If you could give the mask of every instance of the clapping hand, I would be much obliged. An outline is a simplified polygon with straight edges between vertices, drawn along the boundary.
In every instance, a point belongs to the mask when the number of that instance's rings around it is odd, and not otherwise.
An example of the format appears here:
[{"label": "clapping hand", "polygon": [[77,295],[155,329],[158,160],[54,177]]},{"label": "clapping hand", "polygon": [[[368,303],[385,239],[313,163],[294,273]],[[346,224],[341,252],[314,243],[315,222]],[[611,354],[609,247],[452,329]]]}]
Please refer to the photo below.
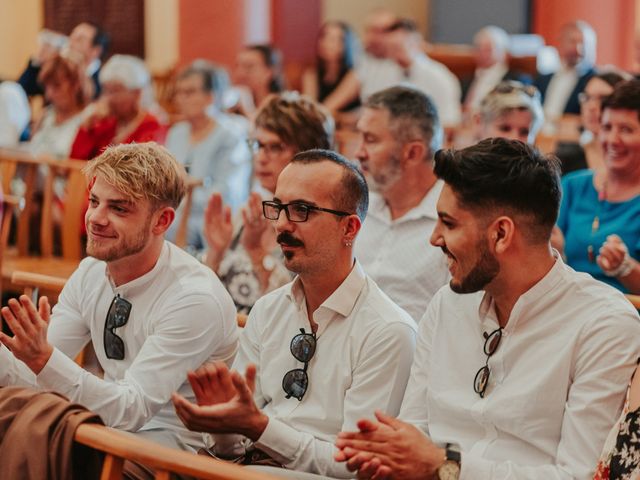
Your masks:
[{"label": "clapping hand", "polygon": [[241,434],[255,441],[259,438],[266,427],[268,422],[268,417],[258,408],[253,399],[253,392],[255,387],[256,369],[255,365],[248,366],[244,377],[236,371],[230,371],[224,362],[218,362],[201,367],[196,372],[188,373],[188,379],[196,396],[197,405],[192,403],[177,393],[174,393],[172,398],[177,415],[189,430],[212,433],[236,433]]},{"label": "clapping hand", "polygon": [[0,342],[6,346],[12,352],[15,357],[23,362],[36,374],[42,370],[53,353],[53,347],[48,343],[47,336],[48,325],[50,318],[50,307],[47,297],[40,297],[37,310],[30,298],[23,294],[19,299],[10,299],[7,306],[2,308],[1,312],[3,317],[14,334],[12,338],[0,331]]},{"label": "clapping hand", "polygon": [[203,233],[209,249],[207,256],[207,264],[215,271],[218,269],[219,265],[233,238],[233,226],[231,218],[231,210],[229,206],[224,206],[221,193],[213,193],[210,198],[204,212],[204,224]]}]

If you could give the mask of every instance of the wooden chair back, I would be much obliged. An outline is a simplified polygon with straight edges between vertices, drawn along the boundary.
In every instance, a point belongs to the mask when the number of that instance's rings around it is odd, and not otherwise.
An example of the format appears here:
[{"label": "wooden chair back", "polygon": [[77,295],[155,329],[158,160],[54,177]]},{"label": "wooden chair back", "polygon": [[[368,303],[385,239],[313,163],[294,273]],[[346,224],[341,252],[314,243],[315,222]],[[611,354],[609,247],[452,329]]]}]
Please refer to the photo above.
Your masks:
[{"label": "wooden chair back", "polygon": [[105,426],[93,424],[82,424],[77,429],[74,437],[76,442],[104,453],[105,455],[101,476],[101,480],[117,480],[123,478],[124,464],[126,460],[141,464],[151,468],[155,471],[155,480],[169,480],[173,474],[184,475],[204,480],[276,480],[276,477],[263,473],[247,469],[238,465],[217,460],[210,457],[172,449]]},{"label": "wooden chair back", "polygon": [[188,177],[187,180],[187,190],[181,206],[182,206],[181,213],[174,243],[183,249],[187,244],[188,230],[188,222],[193,201],[193,193],[194,189],[203,186],[203,180],[198,178]]},{"label": "wooden chair back", "polygon": [[[23,192],[19,192],[21,208],[16,220],[15,248],[4,252],[2,270],[2,275],[5,280],[10,280],[14,271],[25,271],[62,277],[66,279],[73,272],[84,255],[82,234],[83,212],[86,205],[86,189],[85,178],[81,170],[87,162],[79,160],[58,160],[48,157],[36,157],[24,152],[12,150],[0,149],[0,170],[3,175],[2,182],[9,192],[16,173],[20,173],[24,186]],[[66,180],[65,195],[62,207],[54,192],[54,187],[60,178]],[[36,234],[33,230],[34,218],[39,227],[38,245],[39,255],[30,254],[30,241]],[[40,173],[46,171],[42,184],[42,202],[38,206],[36,198]],[[54,250],[56,231],[60,236],[60,256]],[[61,212],[60,217],[56,222],[56,212]]]}]

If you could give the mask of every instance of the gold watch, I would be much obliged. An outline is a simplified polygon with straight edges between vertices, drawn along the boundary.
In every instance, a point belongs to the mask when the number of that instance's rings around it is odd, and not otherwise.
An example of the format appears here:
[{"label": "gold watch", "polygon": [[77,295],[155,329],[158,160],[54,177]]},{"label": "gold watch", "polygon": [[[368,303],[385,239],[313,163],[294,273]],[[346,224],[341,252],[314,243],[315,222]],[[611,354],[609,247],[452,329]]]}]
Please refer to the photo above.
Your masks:
[{"label": "gold watch", "polygon": [[445,448],[445,462],[438,468],[437,473],[438,480],[458,480],[460,476],[461,466],[461,457],[460,448],[454,444],[447,444]]}]

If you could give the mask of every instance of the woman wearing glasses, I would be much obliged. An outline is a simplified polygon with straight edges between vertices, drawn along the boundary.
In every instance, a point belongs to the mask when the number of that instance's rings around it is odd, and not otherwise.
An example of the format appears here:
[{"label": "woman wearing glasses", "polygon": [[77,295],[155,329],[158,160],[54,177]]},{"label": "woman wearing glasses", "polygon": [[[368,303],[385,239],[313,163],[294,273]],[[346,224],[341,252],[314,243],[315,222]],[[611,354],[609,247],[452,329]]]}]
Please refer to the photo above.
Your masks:
[{"label": "woman wearing glasses", "polygon": [[603,99],[612,94],[616,85],[629,78],[629,75],[623,72],[609,71],[594,75],[587,83],[583,92],[578,95],[580,106],[580,112],[581,122],[584,129],[580,139],[580,145],[584,151],[585,165],[588,169],[597,170],[604,167],[604,153],[601,144],[598,140],[600,128],[601,107]]},{"label": "woman wearing glasses", "polygon": [[618,84],[611,95],[603,101],[599,139],[604,155],[604,167],[598,172],[584,170],[571,173],[563,178],[563,195],[554,244],[561,251],[563,247],[568,264],[578,271],[583,271],[625,293],[640,293],[640,189],[640,81],[634,80]]},{"label": "woman wearing glasses", "polygon": [[[168,133],[166,146],[179,162],[184,165],[189,175],[203,181],[203,187],[194,189],[192,206],[188,223],[187,245],[197,250],[202,250],[206,244],[202,234],[204,209],[212,192],[220,192],[225,201],[235,213],[247,200],[249,192],[251,169],[250,154],[243,136],[222,117],[214,118],[207,111],[214,103],[218,104],[222,95],[222,79],[212,64],[198,59],[179,74],[176,83],[174,100],[179,113],[184,119],[172,126]],[[170,231],[175,235],[176,227]]]},{"label": "woman wearing glasses", "polygon": [[210,197],[204,216],[204,236],[208,247],[204,259],[205,263],[216,271],[233,298],[240,313],[248,313],[256,300],[265,293],[290,281],[290,274],[283,265],[274,230],[262,212],[262,198],[272,199],[278,176],[296,153],[314,148],[331,149],[333,137],[333,119],[323,108],[309,98],[293,92],[285,92],[268,97],[255,115],[253,135],[249,142],[253,155],[254,172],[257,184],[239,218],[232,219],[231,209],[224,205],[220,194],[214,194]]},{"label": "woman wearing glasses", "polygon": [[521,141],[525,143],[533,144],[544,120],[544,116],[540,99],[540,94],[536,88],[530,85],[525,85],[517,81],[503,81],[494,88],[481,102],[479,109],[474,118],[475,135],[477,140],[493,137],[499,137]]}]

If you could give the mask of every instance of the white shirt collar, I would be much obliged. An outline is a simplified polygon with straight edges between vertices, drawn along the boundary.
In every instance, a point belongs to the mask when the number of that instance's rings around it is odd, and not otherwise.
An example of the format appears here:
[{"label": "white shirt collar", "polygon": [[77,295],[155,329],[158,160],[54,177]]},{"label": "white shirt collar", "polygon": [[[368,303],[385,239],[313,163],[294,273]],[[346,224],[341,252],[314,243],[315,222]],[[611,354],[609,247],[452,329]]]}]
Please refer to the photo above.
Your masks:
[{"label": "white shirt collar", "polygon": [[[317,310],[327,309],[340,315],[345,318],[350,315],[355,305],[360,293],[366,282],[366,277],[364,271],[358,261],[355,261],[350,273],[341,284],[320,306]],[[304,305],[305,299],[304,291],[298,275],[288,287],[287,298],[300,308]]]},{"label": "white shirt collar", "polygon": [[[544,296],[558,285],[562,280],[565,269],[565,265],[559,253],[554,248],[553,253],[555,261],[552,267],[544,277],[519,297],[514,306],[507,324],[504,330],[511,330],[515,329],[517,322],[520,317],[519,313],[541,300]],[[479,317],[483,320],[488,317],[495,318],[494,299],[488,292],[485,292],[478,308]]]},{"label": "white shirt collar", "polygon": [[[400,218],[392,222],[400,222],[424,218],[428,218],[433,220],[437,220],[437,202],[444,184],[441,180],[437,180],[436,182],[429,190],[418,205],[413,208]],[[370,195],[370,203],[368,215],[371,215],[378,219],[383,220],[387,223],[392,223],[390,210],[383,197],[379,193],[372,192]]]}]

